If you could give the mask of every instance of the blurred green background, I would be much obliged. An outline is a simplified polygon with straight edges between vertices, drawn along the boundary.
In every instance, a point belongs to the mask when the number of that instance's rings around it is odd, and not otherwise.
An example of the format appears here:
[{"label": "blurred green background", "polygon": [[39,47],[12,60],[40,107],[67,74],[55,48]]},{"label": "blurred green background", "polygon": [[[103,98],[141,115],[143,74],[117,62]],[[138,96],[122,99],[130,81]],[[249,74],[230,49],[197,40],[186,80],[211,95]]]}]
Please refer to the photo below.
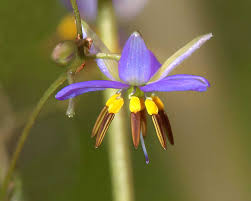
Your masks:
[{"label": "blurred green background", "polygon": [[[214,33],[214,38],[180,66],[174,73],[186,73],[204,76],[213,84],[206,93],[195,93],[189,92],[161,94],[166,106],[173,129],[176,145],[165,151],[161,149],[150,120],[148,135],[146,142],[151,163],[146,166],[141,149],[135,151],[132,145],[129,123],[129,116],[125,117],[128,128],[133,168],[133,175],[136,200],[181,201],[203,201],[207,200],[222,201],[251,201],[251,177],[250,173],[251,163],[250,154],[251,126],[249,122],[251,110],[250,101],[251,51],[250,0],[233,1],[213,0],[209,1],[193,0],[150,0],[143,11],[133,21],[120,23],[120,28],[126,38],[133,30],[139,30],[149,46],[162,62],[184,44],[198,35],[210,32]],[[93,201],[104,200],[112,200],[107,138],[98,150],[94,148],[94,141],[89,137],[92,127],[99,112],[103,106],[101,92],[84,94],[77,98],[76,116],[71,120],[64,115],[68,102],[59,102],[52,97],[45,107],[33,129],[19,161],[17,174],[22,182],[22,190],[25,200],[50,201],[88,200]],[[50,60],[50,54],[55,44],[61,40],[56,31],[59,23],[68,12],[57,0],[34,1],[30,0],[22,1],[1,1],[0,12],[0,106],[2,114],[0,118],[0,165],[3,170],[8,164],[8,157],[13,151],[17,139],[30,112],[48,86],[64,70]],[[89,75],[94,79],[98,79],[100,75],[95,65],[91,64],[78,76],[78,80],[86,80]]]}]

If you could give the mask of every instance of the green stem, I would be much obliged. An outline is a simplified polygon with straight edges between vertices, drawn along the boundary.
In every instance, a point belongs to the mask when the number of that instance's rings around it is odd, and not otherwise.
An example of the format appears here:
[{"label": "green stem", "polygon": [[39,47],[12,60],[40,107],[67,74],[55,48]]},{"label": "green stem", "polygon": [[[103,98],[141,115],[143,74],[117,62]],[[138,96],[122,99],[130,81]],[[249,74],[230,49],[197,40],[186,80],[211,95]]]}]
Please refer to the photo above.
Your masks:
[{"label": "green stem", "polygon": [[78,7],[76,0],[71,0],[71,2],[75,18],[76,22],[77,31],[78,37],[78,39],[83,39],[83,35],[81,23],[81,19]]},{"label": "green stem", "polygon": [[36,120],[45,103],[46,103],[49,98],[64,81],[66,81],[67,77],[67,73],[75,69],[81,64],[81,60],[77,57],[72,63],[70,67],[66,70],[68,71],[62,73],[50,86],[44,93],[31,114],[19,138],[17,144],[16,148],[12,156],[9,168],[8,169],[7,173],[3,181],[2,187],[0,193],[0,200],[2,200],[6,199],[6,196],[9,184],[15,169],[17,161],[21,153],[26,140],[29,135],[30,131]]},{"label": "green stem", "polygon": [[21,134],[16,148],[11,160],[9,169],[8,170],[7,174],[3,182],[2,191],[2,197],[5,198],[6,192],[11,178],[13,174],[14,170],[16,166],[16,163],[23,148],[25,142],[30,132],[29,132],[33,125],[36,119],[44,105],[48,99],[62,83],[66,80],[67,76],[67,74],[66,73],[62,73],[57,80],[54,81],[48,89],[47,89],[30,116]]},{"label": "green stem", "polygon": [[[68,103],[68,107],[66,111],[66,115],[70,118],[73,118],[75,114],[75,103],[74,98],[70,98]],[[67,74],[68,85],[69,84],[73,84],[74,82],[75,75],[75,71],[69,71]]]},{"label": "green stem", "polygon": [[[121,112],[117,114],[112,123],[110,127],[108,136],[109,140],[109,148],[110,166],[112,179],[113,193],[114,201],[133,201],[134,199],[133,184],[131,162],[130,155],[129,146],[126,129],[123,122],[124,115],[121,110]],[[104,0],[99,3],[98,27],[101,38],[111,51],[118,51],[118,42],[116,24],[113,12],[112,1],[110,0]],[[105,101],[113,94],[109,91],[104,91],[104,97]]]},{"label": "green stem", "polygon": [[102,53],[98,53],[94,55],[90,55],[86,56],[86,59],[109,59],[119,61],[121,56],[120,54],[114,54]]}]

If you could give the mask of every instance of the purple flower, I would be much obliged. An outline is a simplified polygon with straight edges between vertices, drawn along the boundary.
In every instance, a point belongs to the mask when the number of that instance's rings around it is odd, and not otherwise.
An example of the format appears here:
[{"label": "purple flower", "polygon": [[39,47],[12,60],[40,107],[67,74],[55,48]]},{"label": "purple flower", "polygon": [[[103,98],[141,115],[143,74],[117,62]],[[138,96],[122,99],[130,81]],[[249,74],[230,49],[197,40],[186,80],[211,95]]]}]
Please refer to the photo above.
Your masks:
[{"label": "purple flower", "polygon": [[[175,91],[196,91],[201,92],[206,91],[209,86],[209,82],[204,78],[199,76],[182,74],[174,75],[169,75],[172,70],[203,44],[212,37],[212,33],[198,37],[193,40],[178,51],[161,65],[155,56],[147,47],[139,32],[134,32],[129,38],[123,48],[120,60],[117,65],[110,66],[107,60],[98,59],[97,63],[100,69],[110,80],[94,80],[72,84],[64,88],[55,95],[58,100],[63,100],[71,98],[87,92],[103,90],[107,88],[119,89],[117,93],[108,100],[104,108],[98,118],[93,129],[92,136],[97,136],[96,141],[96,148],[100,145],[109,126],[116,113],[120,110],[124,103],[122,95],[126,91],[130,92],[129,98],[130,100],[129,108],[131,113],[131,123],[133,143],[136,149],[138,147],[140,139],[146,158],[147,163],[148,159],[143,139],[146,135],[146,112],[151,115],[156,131],[159,140],[162,147],[166,150],[166,136],[172,146],[174,143],[173,136],[170,124],[167,115],[164,111],[164,104],[155,94],[146,95],[147,92],[155,92],[164,91],[168,92]],[[94,38],[94,46],[96,40]]]},{"label": "purple flower", "polygon": [[[132,0],[113,0],[113,5],[115,10],[115,14],[117,15],[119,19],[124,20],[129,20],[137,15],[144,7],[147,1],[148,0],[136,0],[138,1]],[[82,19],[84,19],[88,21],[93,21],[96,19],[97,13],[98,4],[97,0],[77,0],[78,5],[80,13]],[[62,0],[68,9],[72,9],[71,8],[70,0]]]}]

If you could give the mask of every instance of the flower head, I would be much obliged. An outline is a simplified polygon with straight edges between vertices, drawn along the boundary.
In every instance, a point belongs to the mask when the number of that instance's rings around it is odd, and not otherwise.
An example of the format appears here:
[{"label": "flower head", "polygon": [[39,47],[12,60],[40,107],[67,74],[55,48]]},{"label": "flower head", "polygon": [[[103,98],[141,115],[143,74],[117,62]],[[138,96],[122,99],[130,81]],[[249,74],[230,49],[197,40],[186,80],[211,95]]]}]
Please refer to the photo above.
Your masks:
[{"label": "flower head", "polygon": [[[129,20],[137,15],[144,7],[147,2],[147,0],[136,0],[138,1],[132,0],[113,0],[113,4],[115,12],[115,13],[119,19],[125,21]],[[93,21],[96,19],[98,6],[98,1],[96,0],[77,0],[77,3],[79,8],[80,14],[82,19],[84,19],[88,21]],[[66,6],[67,8],[71,9],[71,7],[70,0],[62,0],[62,1]]]},{"label": "flower head", "polygon": [[[169,120],[165,111],[163,102],[152,92],[167,91],[165,92],[178,91],[196,91],[201,92],[206,91],[209,86],[209,82],[204,78],[199,76],[182,74],[174,75],[169,75],[171,71],[185,59],[189,56],[204,43],[212,37],[212,34],[204,35],[196,38],[178,51],[161,65],[155,56],[147,47],[139,32],[134,32],[129,38],[123,48],[121,56],[117,66],[110,67],[107,60],[98,59],[97,63],[100,69],[110,80],[97,80],[75,83],[64,88],[55,95],[58,100],[63,100],[71,98],[87,92],[94,91],[104,90],[108,88],[118,89],[118,92],[109,99],[99,116],[93,128],[92,137],[96,136],[96,148],[100,145],[108,128],[116,113],[119,112],[124,103],[123,92],[130,91],[129,99],[130,99],[129,109],[131,113],[131,126],[133,143],[136,149],[138,147],[140,140],[144,151],[147,163],[149,162],[144,142],[144,138],[146,135],[146,112],[151,116],[158,138],[162,147],[166,149],[167,145],[166,141],[169,140],[170,144],[174,144],[173,136]],[[152,94],[147,95],[148,91]],[[95,38],[93,41],[95,47]]]}]

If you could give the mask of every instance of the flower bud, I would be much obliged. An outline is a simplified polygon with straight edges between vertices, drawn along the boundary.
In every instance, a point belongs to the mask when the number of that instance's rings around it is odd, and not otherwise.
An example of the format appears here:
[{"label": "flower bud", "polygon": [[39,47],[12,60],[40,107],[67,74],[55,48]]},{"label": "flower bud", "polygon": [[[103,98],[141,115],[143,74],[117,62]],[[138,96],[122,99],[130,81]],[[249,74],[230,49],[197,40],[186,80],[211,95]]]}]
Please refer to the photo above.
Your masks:
[{"label": "flower bud", "polygon": [[54,49],[51,56],[53,60],[54,61],[58,64],[61,65],[65,65],[69,64],[70,61],[75,57],[77,49],[76,44],[72,41],[64,41],[57,44],[57,45]]}]

